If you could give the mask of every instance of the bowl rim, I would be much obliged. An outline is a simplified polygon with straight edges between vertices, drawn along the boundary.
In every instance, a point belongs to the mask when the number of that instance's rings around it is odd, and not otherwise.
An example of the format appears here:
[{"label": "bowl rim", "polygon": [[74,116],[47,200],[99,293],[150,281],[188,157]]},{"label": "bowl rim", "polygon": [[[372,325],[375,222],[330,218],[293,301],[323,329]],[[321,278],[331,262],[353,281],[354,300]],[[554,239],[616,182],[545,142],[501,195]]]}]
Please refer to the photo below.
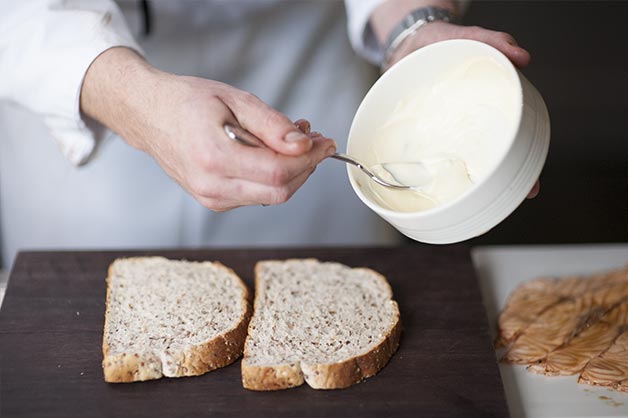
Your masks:
[{"label": "bowl rim", "polygon": [[426,218],[448,210],[454,206],[460,205],[471,196],[497,172],[506,159],[521,129],[524,102],[522,82],[517,69],[505,55],[493,46],[479,41],[468,39],[451,39],[433,43],[411,53],[398,62],[383,74],[371,87],[364,97],[357,110],[352,122],[347,143],[347,150],[350,154],[351,137],[360,115],[364,110],[364,105],[374,93],[378,89],[405,66],[414,64],[423,55],[431,53],[436,48],[462,46],[466,45],[486,51],[491,56],[504,65],[512,80],[516,85],[515,91],[517,96],[515,99],[517,103],[515,121],[507,139],[508,143],[492,170],[478,182],[474,184],[457,197],[450,201],[425,210],[411,211],[397,211],[383,207],[367,197],[357,183],[351,166],[347,165],[347,171],[350,182],[354,190],[361,200],[371,209],[383,216],[402,220],[409,219]]}]

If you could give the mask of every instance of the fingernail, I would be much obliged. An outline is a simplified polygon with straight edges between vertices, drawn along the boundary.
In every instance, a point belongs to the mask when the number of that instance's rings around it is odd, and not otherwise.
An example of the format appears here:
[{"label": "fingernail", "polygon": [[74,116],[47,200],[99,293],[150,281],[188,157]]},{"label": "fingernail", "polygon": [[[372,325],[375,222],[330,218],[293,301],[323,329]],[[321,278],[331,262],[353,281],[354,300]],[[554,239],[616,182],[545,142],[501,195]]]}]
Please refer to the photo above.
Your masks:
[{"label": "fingernail", "polygon": [[332,146],[328,148],[325,153],[328,157],[332,155],[336,152],[336,147],[334,146]]},{"label": "fingernail", "polygon": [[309,140],[309,137],[301,132],[295,131],[290,131],[283,139],[287,142],[295,142]]},{"label": "fingernail", "polygon": [[310,122],[304,119],[300,119],[295,122],[295,126],[301,131],[305,134],[309,134],[310,132],[311,127]]}]

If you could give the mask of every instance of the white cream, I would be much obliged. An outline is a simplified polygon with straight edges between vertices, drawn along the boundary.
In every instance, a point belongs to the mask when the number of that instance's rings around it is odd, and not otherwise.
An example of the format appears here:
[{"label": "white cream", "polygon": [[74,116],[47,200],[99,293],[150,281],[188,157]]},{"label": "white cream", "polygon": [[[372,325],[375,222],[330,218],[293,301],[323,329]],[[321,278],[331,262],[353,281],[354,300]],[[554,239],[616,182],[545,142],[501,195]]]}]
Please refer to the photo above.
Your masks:
[{"label": "white cream", "polygon": [[437,77],[428,89],[409,92],[410,96],[396,105],[389,118],[374,134],[371,150],[378,164],[386,163],[420,162],[424,164],[414,171],[407,166],[393,166],[389,173],[375,167],[377,172],[385,177],[391,174],[399,181],[411,185],[425,185],[415,190],[403,191],[385,188],[369,181],[372,193],[381,206],[397,211],[406,212],[427,210],[454,200],[492,171],[509,145],[509,139],[513,132],[518,105],[517,84],[512,75],[504,65],[489,57],[482,57],[468,60]]}]

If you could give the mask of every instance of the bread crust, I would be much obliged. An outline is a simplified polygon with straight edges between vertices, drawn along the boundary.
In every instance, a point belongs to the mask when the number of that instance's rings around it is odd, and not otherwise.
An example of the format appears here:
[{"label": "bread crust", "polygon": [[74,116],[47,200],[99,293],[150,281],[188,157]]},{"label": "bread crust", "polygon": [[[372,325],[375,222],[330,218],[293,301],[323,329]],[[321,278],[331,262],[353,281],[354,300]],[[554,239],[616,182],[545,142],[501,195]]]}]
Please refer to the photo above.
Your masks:
[{"label": "bread crust", "polygon": [[[383,282],[389,291],[395,312],[395,321],[389,329],[382,340],[368,351],[360,355],[348,358],[342,362],[332,363],[307,364],[303,362],[263,366],[247,364],[248,348],[245,343],[244,356],[241,363],[242,384],[245,389],[260,391],[270,391],[290,388],[301,385],[305,382],[314,389],[335,389],[346,388],[374,375],[386,365],[399,346],[402,330],[398,304],[392,298],[392,289],[384,276],[373,270],[366,268],[357,268],[357,270],[367,270]],[[261,284],[260,273],[261,261],[255,265],[255,290],[254,311],[258,311],[260,302],[259,297]],[[304,259],[300,261],[319,261],[315,259]],[[269,260],[263,261],[295,261],[291,260]],[[253,326],[251,321],[249,327]]]},{"label": "bread crust", "polygon": [[402,329],[398,308],[395,301],[395,307],[397,311],[395,323],[389,330],[385,337],[380,343],[364,354],[350,358],[340,363],[307,365],[302,364],[305,381],[313,388],[318,389],[335,389],[348,387],[374,375],[386,365],[399,346]]},{"label": "bread crust", "polygon": [[[156,353],[151,351],[124,353],[112,355],[106,337],[109,321],[111,290],[110,282],[114,271],[116,260],[108,268],[105,320],[102,348],[103,352],[103,360],[102,365],[105,381],[111,383],[120,383],[158,379],[165,376],[170,377],[197,376],[233,363],[242,355],[248,324],[252,315],[251,294],[248,288],[234,271],[218,262],[212,262],[217,266],[223,268],[236,279],[243,292],[242,302],[244,309],[235,327],[201,344],[188,347],[182,351],[167,350],[161,353]],[[136,257],[123,259],[127,261],[141,261],[151,257]]]},{"label": "bread crust", "polygon": [[253,390],[264,391],[269,391],[285,389],[299,386],[304,383],[304,375],[300,364],[296,363],[284,364],[272,366],[257,366],[249,365],[243,360],[241,364],[242,382],[244,388]]}]

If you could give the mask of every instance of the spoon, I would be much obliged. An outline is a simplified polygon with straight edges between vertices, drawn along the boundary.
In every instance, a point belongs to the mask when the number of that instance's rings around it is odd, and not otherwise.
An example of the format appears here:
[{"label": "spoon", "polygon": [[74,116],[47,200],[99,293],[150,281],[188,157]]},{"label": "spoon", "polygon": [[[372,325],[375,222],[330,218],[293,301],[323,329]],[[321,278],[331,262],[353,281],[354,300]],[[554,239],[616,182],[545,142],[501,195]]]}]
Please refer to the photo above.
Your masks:
[{"label": "spoon", "polygon": [[[369,168],[351,156],[343,153],[335,153],[330,157],[353,165],[362,171],[370,178],[377,183],[385,187],[395,189],[406,190],[410,189],[417,190],[431,182],[431,177],[428,171],[422,163],[418,162],[382,163]],[[229,138],[246,146],[261,147],[266,147],[264,143],[257,137],[246,130],[230,124],[226,122],[223,126],[226,133]],[[405,177],[408,179],[412,179],[411,184],[398,181]],[[387,179],[382,178],[384,175]]]}]

